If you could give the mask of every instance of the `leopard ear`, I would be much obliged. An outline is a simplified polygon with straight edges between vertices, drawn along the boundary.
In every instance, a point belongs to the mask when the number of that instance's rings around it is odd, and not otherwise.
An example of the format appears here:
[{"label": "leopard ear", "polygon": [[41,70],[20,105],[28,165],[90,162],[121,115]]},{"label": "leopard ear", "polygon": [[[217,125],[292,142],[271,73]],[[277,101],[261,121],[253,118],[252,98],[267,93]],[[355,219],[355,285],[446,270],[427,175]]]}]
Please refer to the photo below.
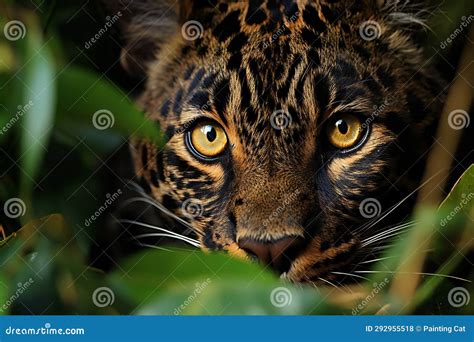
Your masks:
[{"label": "leopard ear", "polygon": [[363,7],[365,7],[371,11],[386,12],[393,12],[408,13],[413,14],[417,12],[422,12],[422,10],[426,8],[428,0],[371,0],[349,0],[349,3],[353,4],[357,4]]},{"label": "leopard ear", "polygon": [[429,20],[431,11],[427,10],[429,6],[427,0],[406,0],[402,1],[398,0],[376,0],[379,7],[389,21],[403,31],[406,31],[412,34],[416,33],[420,28],[429,29],[429,28],[426,22]]},{"label": "leopard ear", "polygon": [[428,10],[427,10],[430,6],[429,1],[425,0],[406,0],[402,1],[398,0],[374,0],[378,8],[382,10],[383,12],[392,13],[403,15],[409,15],[413,17],[422,17],[427,15]]},{"label": "leopard ear", "polygon": [[180,24],[186,20],[192,13],[194,0],[181,0],[177,2],[170,0],[103,0],[109,15],[118,17],[117,24],[120,29],[124,44],[121,54],[121,63],[125,70],[133,75],[142,75],[146,74],[149,63],[153,60],[164,43],[168,42],[180,29]]}]

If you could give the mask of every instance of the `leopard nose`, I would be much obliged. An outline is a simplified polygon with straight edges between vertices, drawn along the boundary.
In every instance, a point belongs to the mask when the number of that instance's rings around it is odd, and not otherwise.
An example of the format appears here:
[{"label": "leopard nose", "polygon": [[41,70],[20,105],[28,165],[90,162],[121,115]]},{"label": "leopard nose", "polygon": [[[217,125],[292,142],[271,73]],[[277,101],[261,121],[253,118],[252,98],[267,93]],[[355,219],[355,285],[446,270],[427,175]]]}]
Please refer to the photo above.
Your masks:
[{"label": "leopard nose", "polygon": [[295,258],[303,245],[303,237],[286,237],[273,242],[261,242],[249,239],[244,239],[238,242],[240,247],[249,254],[257,258],[265,265],[269,265],[281,273],[288,271],[292,262]]}]

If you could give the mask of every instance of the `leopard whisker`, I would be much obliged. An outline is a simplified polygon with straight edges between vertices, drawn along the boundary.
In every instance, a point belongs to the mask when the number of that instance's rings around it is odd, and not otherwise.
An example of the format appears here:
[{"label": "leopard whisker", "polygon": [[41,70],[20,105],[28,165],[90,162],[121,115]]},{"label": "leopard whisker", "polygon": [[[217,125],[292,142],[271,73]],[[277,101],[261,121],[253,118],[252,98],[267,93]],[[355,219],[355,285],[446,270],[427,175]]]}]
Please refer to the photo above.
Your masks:
[{"label": "leopard whisker", "polygon": [[382,251],[393,247],[396,244],[388,244],[388,245],[372,247],[371,248],[372,251]]},{"label": "leopard whisker", "polygon": [[354,271],[355,273],[370,274],[407,274],[420,275],[433,276],[447,278],[458,280],[471,283],[472,281],[464,278],[443,274],[434,273],[418,272],[404,272],[384,271]]},{"label": "leopard whisker", "polygon": [[156,233],[150,233],[146,234],[141,234],[133,237],[137,239],[151,237],[166,237],[175,239],[183,241],[195,247],[199,248],[200,246],[200,244],[199,243],[195,243],[191,241],[189,241],[180,236],[170,235],[172,234]]},{"label": "leopard whisker", "polygon": [[190,243],[200,245],[200,243],[198,240],[194,239],[191,238],[166,229],[148,224],[141,222],[132,220],[123,219],[118,222],[125,223],[136,225],[143,227],[148,228],[162,232],[166,233],[167,235],[171,235],[176,238],[180,239],[185,240]]},{"label": "leopard whisker", "polygon": [[396,236],[406,233],[406,231],[402,230],[400,231],[398,231],[391,234],[385,235],[379,238],[363,244],[362,243],[361,247],[366,247],[370,245],[372,245],[378,242],[383,241]]},{"label": "leopard whisker", "polygon": [[318,279],[334,287],[339,290],[341,289],[336,285],[329,281],[323,278],[319,277],[318,278]]},{"label": "leopard whisker", "polygon": [[400,234],[404,232],[410,228],[414,227],[417,223],[410,223],[412,224],[407,224],[390,228],[386,231],[377,234],[361,241],[362,243],[362,247],[365,247],[374,243]]},{"label": "leopard whisker", "polygon": [[133,197],[135,198],[131,198],[123,203],[123,205],[127,205],[131,203],[138,202],[143,202],[149,204],[164,213],[178,222],[182,224],[187,228],[198,235],[202,235],[204,234],[198,231],[187,222],[173,213],[165,207],[160,203],[146,197]]},{"label": "leopard whisker", "polygon": [[359,262],[359,264],[366,264],[375,262],[384,260],[396,257],[397,256],[388,256],[390,257],[385,257],[373,259],[366,261]]},{"label": "leopard whisker", "polygon": [[[135,190],[135,191],[139,193],[142,197],[134,197],[129,200],[140,201],[150,204],[155,208],[161,211],[185,226],[187,228],[197,234],[203,234],[195,230],[195,228],[186,221],[176,215],[163,205],[154,199],[144,191],[142,187],[138,184],[132,181],[129,183]],[[144,201],[138,199],[144,199]]]},{"label": "leopard whisker", "polygon": [[167,249],[163,247],[158,246],[144,243],[139,243],[137,244],[141,247],[145,247],[154,249],[161,250],[169,252],[174,252],[171,250]]},{"label": "leopard whisker", "polygon": [[320,295],[321,293],[321,291],[315,282],[308,279],[305,280],[307,281],[317,290]]},{"label": "leopard whisker", "polygon": [[435,174],[420,185],[414,190],[401,200],[395,205],[390,208],[383,214],[376,217],[362,226],[355,230],[356,233],[361,233],[361,232],[371,228],[374,226],[393,212],[402,204],[408,199],[412,196],[420,189],[428,183],[434,178],[441,172],[444,171],[441,169]]},{"label": "leopard whisker", "polygon": [[337,272],[331,272],[332,274],[341,275],[345,275],[347,276],[359,278],[369,281],[370,279],[359,275],[351,274],[353,273]]},{"label": "leopard whisker", "polygon": [[[398,255],[393,255],[395,256],[390,256],[386,257],[378,258],[365,261],[358,262],[358,264],[366,264],[373,263],[379,261],[390,259],[398,257]],[[427,253],[430,252],[431,252],[435,249],[427,249],[423,251]]]},{"label": "leopard whisker", "polygon": [[391,232],[401,229],[409,228],[409,227],[414,225],[415,223],[416,225],[415,221],[410,221],[412,222],[409,222],[397,225],[394,226],[382,231],[363,240],[361,241],[363,242],[367,242],[367,241],[382,235],[385,235]]}]

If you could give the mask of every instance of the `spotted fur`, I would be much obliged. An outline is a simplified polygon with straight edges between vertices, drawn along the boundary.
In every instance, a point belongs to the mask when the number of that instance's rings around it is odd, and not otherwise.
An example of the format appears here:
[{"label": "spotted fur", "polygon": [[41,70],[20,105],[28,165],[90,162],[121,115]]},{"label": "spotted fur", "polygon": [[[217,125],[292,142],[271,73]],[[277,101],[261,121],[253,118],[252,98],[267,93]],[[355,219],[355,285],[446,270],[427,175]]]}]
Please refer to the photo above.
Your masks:
[{"label": "spotted fur", "polygon": [[[442,99],[441,82],[423,57],[422,51],[411,34],[422,29],[422,21],[417,15],[422,5],[408,1],[324,0],[181,1],[175,9],[164,2],[140,0],[125,4],[124,26],[126,41],[122,58],[123,65],[133,73],[147,75],[147,86],[138,102],[150,118],[158,122],[170,140],[162,150],[147,141],[135,141],[132,148],[137,176],[141,178],[152,197],[192,225],[203,248],[210,250],[225,250],[237,255],[248,255],[241,242],[248,240],[275,243],[287,237],[299,238],[292,251],[285,250],[285,263],[277,269],[293,281],[312,281],[339,279],[333,271],[351,271],[360,260],[375,252],[362,247],[361,240],[407,217],[410,205],[408,201],[382,222],[368,230],[359,228],[369,220],[361,215],[360,204],[364,199],[373,198],[380,202],[383,212],[396,204],[418,185],[423,157],[430,145]],[[186,134],[201,118],[210,118],[223,126],[231,144],[217,161],[205,162],[193,156],[185,145]],[[363,118],[368,136],[362,146],[343,154],[329,145],[323,129],[328,119],[339,113],[354,113]],[[291,124],[281,131],[271,125],[272,113],[281,109],[290,115]],[[204,28],[198,39],[190,40],[183,36],[181,28],[193,19]],[[374,40],[363,39],[361,31],[368,21],[380,29]],[[190,200],[202,207],[198,216],[185,215],[182,205]]]}]

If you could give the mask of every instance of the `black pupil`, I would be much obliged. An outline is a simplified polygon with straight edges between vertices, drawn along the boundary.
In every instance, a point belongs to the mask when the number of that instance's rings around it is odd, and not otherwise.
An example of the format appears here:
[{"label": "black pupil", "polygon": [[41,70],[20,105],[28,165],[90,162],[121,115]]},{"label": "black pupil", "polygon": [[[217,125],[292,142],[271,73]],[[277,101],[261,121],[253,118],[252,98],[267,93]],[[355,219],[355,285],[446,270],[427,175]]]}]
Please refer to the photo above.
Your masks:
[{"label": "black pupil", "polygon": [[209,142],[213,142],[216,138],[217,137],[217,133],[214,127],[210,126],[206,126],[205,130],[206,134],[206,136]]},{"label": "black pupil", "polygon": [[346,122],[343,120],[341,119],[337,121],[336,124],[335,124],[341,134],[345,135],[348,131],[348,126]]}]

